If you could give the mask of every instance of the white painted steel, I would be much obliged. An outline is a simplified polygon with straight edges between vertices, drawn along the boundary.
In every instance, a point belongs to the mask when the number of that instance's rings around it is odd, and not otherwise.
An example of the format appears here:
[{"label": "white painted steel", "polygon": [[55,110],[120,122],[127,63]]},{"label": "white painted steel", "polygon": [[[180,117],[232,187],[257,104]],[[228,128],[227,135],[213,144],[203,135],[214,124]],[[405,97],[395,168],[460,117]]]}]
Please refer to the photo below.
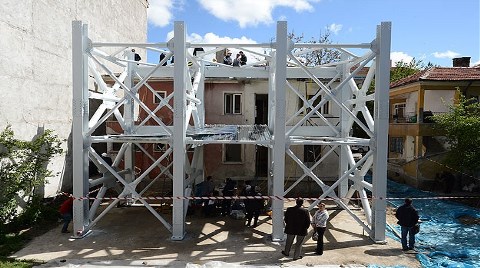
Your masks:
[{"label": "white painted steel", "polygon": [[[276,51],[274,61],[274,76],[273,87],[275,107],[274,122],[273,131],[274,135],[273,140],[273,149],[272,153],[273,157],[273,196],[283,196],[284,188],[285,166],[285,157],[286,141],[285,132],[286,110],[286,100],[285,95],[287,74],[286,73],[286,56],[290,49],[288,45],[289,40],[287,36],[287,24],[284,20],[277,23],[276,42]],[[272,239],[276,241],[284,239],[283,226],[283,210],[284,204],[283,200],[276,199],[274,198],[272,202]]]},{"label": "white painted steel", "polygon": [[[173,165],[173,196],[183,196],[184,192],[185,170],[184,172],[186,148],[185,138],[186,134],[186,110],[185,112],[187,82],[190,83],[187,77],[186,46],[186,31],[184,23],[178,21],[174,23],[174,52],[175,56],[174,77],[174,112]],[[182,240],[185,235],[184,204],[187,201],[180,199],[173,199],[172,233],[172,240]]]},{"label": "white painted steel", "polygon": [[[86,27],[80,22],[73,22],[73,104],[74,196],[88,197],[88,156],[104,173],[104,177],[93,183],[103,185],[97,196],[101,200],[107,188],[118,187],[121,194],[95,219],[98,203],[97,199],[90,210],[86,201],[75,200],[74,227],[80,238],[123,198],[131,195],[131,200],[141,202],[172,234],[172,240],[182,240],[185,235],[185,218],[188,202],[180,197],[191,195],[191,184],[202,182],[204,175],[203,144],[249,144],[268,147],[268,192],[272,197],[272,240],[284,240],[283,225],[284,197],[308,176],[316,182],[323,192],[313,204],[331,196],[338,206],[346,210],[375,241],[383,241],[385,233],[386,156],[388,119],[388,83],[389,79],[390,23],[383,23],[378,27],[376,39],[370,43],[352,44],[294,44],[288,37],[287,22],[277,22],[276,42],[265,44],[207,44],[186,42],[186,27],[183,22],[174,22],[174,38],[166,43],[149,44],[125,43],[97,43],[89,41]],[[205,127],[204,83],[215,79],[228,80],[233,78],[268,80],[268,130],[268,138],[232,140],[228,139],[195,139],[187,135],[191,118],[196,130]],[[162,174],[173,181],[173,215],[171,225],[146,202],[143,196]],[[226,48],[238,48],[265,59],[236,68],[204,59],[206,55],[213,55]],[[304,65],[300,59],[304,54],[324,48],[336,49],[343,54],[339,61],[313,67]],[[319,177],[315,170],[334,154],[339,154],[338,178],[330,186]],[[114,162],[110,168],[92,147],[91,143],[122,143]],[[321,157],[308,167],[291,146],[319,145],[324,148]],[[157,64],[134,61],[132,48],[139,48],[167,54],[166,58]],[[287,154],[303,172],[285,191],[285,155]],[[148,82],[153,78],[174,80],[174,92],[163,99]],[[112,116],[117,119],[122,133],[95,137],[92,133]],[[312,99],[286,79],[312,79],[319,88]],[[161,102],[151,110],[139,97],[137,91],[143,86],[158,98]],[[167,143],[170,147],[158,160],[141,146],[149,143]],[[134,149],[135,145],[154,163],[141,172],[135,165]],[[356,191],[361,198],[361,202],[366,218],[366,224],[347,205]],[[300,99],[310,111],[287,107],[287,93]],[[138,193],[136,187],[156,167],[162,172]],[[351,145],[369,146],[370,150],[358,162],[352,154]],[[163,106],[173,113],[173,126],[163,122],[157,113]],[[328,118],[320,111],[327,100],[336,110],[337,119]],[[350,136],[354,122],[371,138],[364,139]],[[102,101],[98,109],[90,116],[88,109],[89,98]],[[98,85],[98,92],[88,92],[88,70]],[[371,66],[360,88],[354,79],[367,66]],[[186,51],[195,47],[205,47],[205,53],[194,57]],[[187,145],[195,147],[192,162],[189,162],[186,152]],[[375,113],[373,117],[365,106],[368,101],[375,102]],[[348,48],[367,49],[361,57],[349,52]],[[376,82],[376,94],[368,94],[367,90],[374,78]],[[136,109],[142,109],[147,115],[136,123]],[[364,178],[373,165],[373,183],[366,182]],[[173,151],[173,160],[164,166],[161,162]],[[109,65],[125,68],[121,73],[113,72]],[[322,125],[307,125],[313,116]],[[374,198],[371,205],[365,191],[372,191]],[[175,55],[175,64],[161,65]],[[123,159],[125,166],[123,171],[116,170]],[[365,119],[365,124],[356,117],[361,113]],[[116,49],[113,53],[103,52],[105,48]],[[265,54],[255,52],[259,48],[264,48]],[[146,125],[151,118],[157,125]],[[321,101],[314,105],[315,99],[322,97]],[[172,97],[174,103],[173,108],[169,103]],[[242,130],[246,126],[236,126]],[[173,175],[168,171],[173,167]],[[336,194],[338,189],[340,200]]]},{"label": "white painted steel", "polygon": [[[72,33],[73,89],[72,111],[73,119],[72,137],[73,163],[73,196],[78,197],[88,196],[88,150],[84,147],[89,146],[87,137],[85,135],[88,129],[88,111],[89,107],[88,92],[88,73],[87,69],[88,61],[87,57],[84,52],[88,49],[88,27],[80,21],[74,21],[72,24]],[[86,228],[89,224],[88,211],[89,207],[88,200],[84,200],[75,198],[73,204],[73,223],[74,237],[81,237],[85,234]]]},{"label": "white painted steel", "polygon": [[390,72],[390,61],[391,31],[391,22],[382,22],[381,25],[377,26],[376,49],[377,56],[376,65],[375,99],[374,114],[375,123],[374,128],[375,138],[373,144],[375,146],[373,158],[373,189],[372,194],[375,198],[372,200],[373,204],[373,232],[369,234],[374,241],[382,242],[385,240],[386,220],[386,209],[387,167],[389,112],[389,94]]}]

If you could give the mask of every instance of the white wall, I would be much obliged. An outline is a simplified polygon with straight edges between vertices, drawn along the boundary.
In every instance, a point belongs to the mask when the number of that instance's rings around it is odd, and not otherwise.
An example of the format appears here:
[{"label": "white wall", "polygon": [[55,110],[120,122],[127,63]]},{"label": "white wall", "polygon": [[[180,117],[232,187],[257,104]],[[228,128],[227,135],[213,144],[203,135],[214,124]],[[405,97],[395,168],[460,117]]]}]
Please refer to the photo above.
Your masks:
[{"label": "white wall", "polygon": [[[127,0],[121,1],[99,0],[2,0],[0,6],[0,131],[10,124],[17,137],[21,139],[30,140],[40,128],[51,129],[62,139],[68,139],[71,134],[72,120],[72,85],[71,38],[72,20],[81,20],[89,24],[89,36],[97,41],[147,42],[147,0]],[[48,167],[60,174],[51,179],[45,190],[45,196],[54,195],[59,188],[59,184],[63,179],[67,185],[71,185],[71,163],[70,154],[67,150],[64,155],[56,158]],[[62,145],[67,149],[67,141]]]},{"label": "white wall", "polygon": [[436,113],[445,113],[449,111],[448,105],[453,104],[455,94],[455,90],[425,90],[424,101],[424,111],[431,111],[435,114]]}]

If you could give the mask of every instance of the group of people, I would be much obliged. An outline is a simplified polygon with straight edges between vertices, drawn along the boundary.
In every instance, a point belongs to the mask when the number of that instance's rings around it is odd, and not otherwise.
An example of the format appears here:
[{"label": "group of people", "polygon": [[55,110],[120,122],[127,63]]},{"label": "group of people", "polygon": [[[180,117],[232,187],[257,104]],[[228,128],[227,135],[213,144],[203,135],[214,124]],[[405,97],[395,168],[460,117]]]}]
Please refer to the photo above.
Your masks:
[{"label": "group of people", "polygon": [[[323,255],[324,247],[324,235],[326,228],[329,215],[325,207],[325,203],[318,203],[318,208],[311,220],[308,210],[303,207],[303,199],[300,198],[296,200],[296,205],[293,207],[287,208],[284,218],[285,224],[285,229],[284,231],[287,235],[285,246],[281,253],[285,256],[289,256],[290,251],[293,244],[294,239],[296,239],[293,258],[294,260],[302,258],[302,245],[307,234],[309,226],[311,225],[318,236],[315,254],[319,255]],[[419,230],[415,228],[417,227],[419,222],[419,216],[417,211],[412,204],[412,199],[406,198],[403,205],[397,209],[395,215],[401,228],[401,237],[402,251],[414,250],[415,244],[415,235]]]},{"label": "group of people", "polygon": [[223,64],[235,66],[239,67],[240,66],[246,65],[247,61],[247,58],[243,51],[239,51],[234,59],[231,58],[232,52],[228,50],[227,50],[226,54],[223,60]]},{"label": "group of people", "polygon": [[[221,192],[223,197],[228,197],[220,202],[217,202],[216,198],[201,200],[197,201],[196,205],[201,205],[205,216],[213,216],[217,214],[217,206],[220,207],[220,214],[223,216],[227,216],[231,215],[233,209],[237,210],[240,209],[244,211],[247,227],[254,227],[258,226],[258,221],[261,211],[264,207],[265,200],[261,198],[248,198],[242,200],[243,206],[238,207],[238,204],[234,204],[233,199],[229,198],[237,195],[236,182],[230,178],[227,178]],[[212,176],[208,176],[204,181],[196,185],[195,197],[215,197],[219,196],[219,191],[215,190],[215,187]],[[254,196],[261,196],[261,188],[258,186],[252,186],[250,181],[247,181],[238,195],[247,197]]]},{"label": "group of people", "polygon": [[302,245],[308,232],[308,229],[311,225],[318,236],[315,253],[322,256],[324,247],[324,235],[329,215],[323,202],[318,203],[318,208],[311,220],[308,210],[303,207],[304,199],[298,198],[294,207],[287,208],[284,218],[285,223],[285,227],[284,231],[287,235],[285,246],[285,249],[280,253],[288,257],[295,238],[295,244],[293,260],[302,259]]}]

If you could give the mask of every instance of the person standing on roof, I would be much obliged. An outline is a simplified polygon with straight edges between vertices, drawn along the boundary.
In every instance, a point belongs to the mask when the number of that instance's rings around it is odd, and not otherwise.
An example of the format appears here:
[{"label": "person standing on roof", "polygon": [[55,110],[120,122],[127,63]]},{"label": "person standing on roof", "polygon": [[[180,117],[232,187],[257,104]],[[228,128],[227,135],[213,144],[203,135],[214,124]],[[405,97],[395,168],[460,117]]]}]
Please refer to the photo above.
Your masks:
[{"label": "person standing on roof", "polygon": [[232,65],[232,60],[231,55],[232,55],[231,51],[227,50],[226,54],[223,60],[223,64],[230,65]]},{"label": "person standing on roof", "polygon": [[241,56],[241,55],[237,53],[235,59],[233,60],[233,64],[231,64],[235,67],[239,67],[240,66]]},{"label": "person standing on roof", "polygon": [[[395,215],[398,220],[398,223],[401,227],[401,236],[402,250],[406,251],[407,250],[413,250],[415,242],[415,234],[412,228],[418,223],[419,219],[418,211],[413,207],[412,203],[412,199],[406,198],[403,205],[399,207],[396,211]],[[408,245],[407,242],[407,234],[408,236]]]},{"label": "person standing on roof", "polygon": [[246,65],[247,61],[247,58],[243,51],[239,51],[240,59],[240,65]]},{"label": "person standing on roof", "polygon": [[300,259],[304,256],[301,255],[303,241],[306,235],[311,222],[309,213],[303,206],[303,199],[297,198],[295,207],[290,207],[286,210],[284,219],[285,223],[285,232],[287,236],[285,248],[281,253],[285,256],[289,256],[289,254],[293,241],[296,237],[295,247],[293,260]]}]

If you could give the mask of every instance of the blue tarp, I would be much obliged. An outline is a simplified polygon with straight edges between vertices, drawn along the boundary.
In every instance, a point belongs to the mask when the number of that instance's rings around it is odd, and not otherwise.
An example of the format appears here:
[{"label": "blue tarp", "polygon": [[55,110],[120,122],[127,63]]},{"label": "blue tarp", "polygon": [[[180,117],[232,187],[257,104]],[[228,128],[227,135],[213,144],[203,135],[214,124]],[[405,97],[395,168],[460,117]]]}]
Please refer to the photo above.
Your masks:
[{"label": "blue tarp", "polygon": [[[412,187],[401,184],[388,180],[387,185],[387,198],[400,198],[388,200],[395,208],[403,204],[403,198],[408,197],[413,198],[413,204],[419,212],[421,222],[422,220],[420,233],[416,235],[416,242],[415,246],[418,253],[417,258],[424,267],[470,268],[471,267],[480,267],[480,224],[463,224],[458,218],[464,216],[468,216],[474,218],[480,218],[480,210],[458,203],[439,198],[433,193],[419,190]],[[399,240],[391,231],[387,229],[390,237]],[[396,224],[394,227],[400,233],[400,227]],[[427,199],[414,199],[416,198],[429,198]]]}]

